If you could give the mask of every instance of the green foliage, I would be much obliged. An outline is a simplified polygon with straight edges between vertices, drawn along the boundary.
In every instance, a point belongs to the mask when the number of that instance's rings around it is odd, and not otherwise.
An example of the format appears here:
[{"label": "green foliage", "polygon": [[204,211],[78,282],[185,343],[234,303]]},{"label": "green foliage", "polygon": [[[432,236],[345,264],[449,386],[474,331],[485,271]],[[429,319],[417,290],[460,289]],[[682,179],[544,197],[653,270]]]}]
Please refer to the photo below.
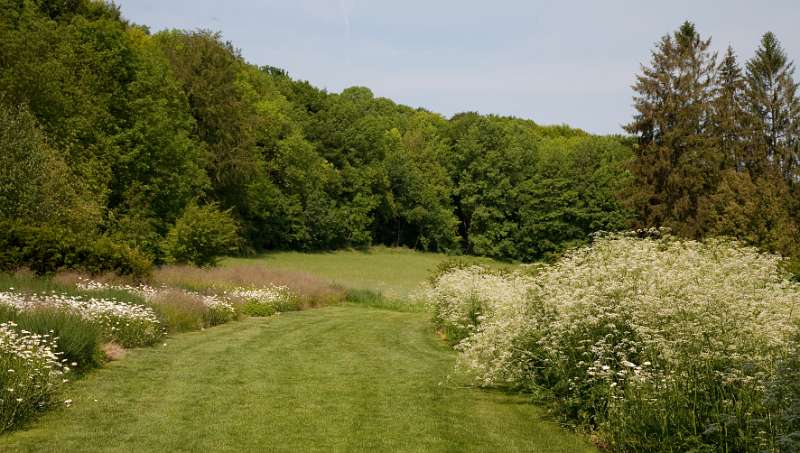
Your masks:
[{"label": "green foliage", "polygon": [[249,302],[242,305],[241,311],[244,315],[254,317],[265,317],[272,316],[280,311],[275,306],[268,304],[263,304],[255,302]]},{"label": "green foliage", "polygon": [[6,105],[0,96],[0,218],[15,219],[34,224],[46,224],[67,226],[92,230],[99,220],[99,208],[92,203],[85,190],[56,150],[49,146],[34,117],[26,107],[13,108]]},{"label": "green foliage", "polygon": [[190,263],[200,266],[216,266],[219,256],[232,253],[236,248],[238,240],[237,227],[229,211],[223,211],[215,204],[200,206],[191,203],[169,231],[164,244],[164,249],[170,261],[177,263]]},{"label": "green foliage", "polygon": [[[635,138],[598,137],[564,125],[546,126],[515,118],[463,113],[451,118],[397,104],[359,86],[332,94],[292,78],[283,69],[249,65],[233,45],[214,32],[170,30],[154,34],[122,19],[116,5],[96,1],[49,2],[5,1],[0,10],[0,156],[0,217],[69,228],[86,236],[103,236],[137,251],[156,263],[196,260],[188,248],[186,222],[179,221],[197,199],[218,206],[236,222],[243,239],[238,250],[322,250],[378,244],[523,261],[549,260],[571,247],[586,243],[594,231],[667,225],[683,236],[732,235],[785,255],[797,254],[800,241],[797,152],[800,141],[800,111],[791,63],[774,35],[766,34],[756,55],[742,71],[730,50],[718,65],[709,45],[689,22],[660,41],[650,64],[637,81],[636,116],[627,129]],[[227,243],[212,254],[232,252]]]},{"label": "green foliage", "polygon": [[619,230],[630,222],[630,215],[617,200],[617,193],[628,184],[628,172],[623,166],[631,157],[629,148],[618,138],[600,138],[577,134],[571,137],[541,137],[536,124],[519,120],[478,116],[474,114],[463,114],[452,119],[455,161],[453,173],[457,175],[455,194],[457,208],[468,243],[467,251],[479,255],[530,261],[556,254],[568,247],[588,241],[590,233],[600,230]]},{"label": "green foliage", "polygon": [[765,404],[774,416],[768,419],[757,420],[756,423],[764,429],[775,433],[778,450],[787,452],[800,450],[800,337],[796,337],[786,357],[777,364],[777,372],[772,380],[767,384]]},{"label": "green foliage", "polygon": [[632,123],[626,126],[626,130],[638,137],[632,169],[635,179],[628,201],[637,214],[640,226],[671,227],[676,233],[690,237],[700,237],[705,231],[704,211],[719,179],[719,172],[722,156],[713,145],[713,135],[707,126],[707,119],[711,114],[711,103],[714,93],[713,78],[716,67],[716,55],[710,52],[710,40],[702,40],[692,23],[686,22],[674,34],[664,36],[654,50],[650,67],[643,68],[643,74],[637,76],[635,104],[637,112]]},{"label": "green foliage", "polygon": [[39,274],[50,274],[59,270],[74,269],[94,274],[109,272],[140,277],[146,275],[152,266],[150,261],[138,252],[124,245],[118,244],[108,238],[80,237],[67,230],[54,227],[27,226],[15,221],[1,221],[0,229],[0,270],[11,271],[26,267]]}]

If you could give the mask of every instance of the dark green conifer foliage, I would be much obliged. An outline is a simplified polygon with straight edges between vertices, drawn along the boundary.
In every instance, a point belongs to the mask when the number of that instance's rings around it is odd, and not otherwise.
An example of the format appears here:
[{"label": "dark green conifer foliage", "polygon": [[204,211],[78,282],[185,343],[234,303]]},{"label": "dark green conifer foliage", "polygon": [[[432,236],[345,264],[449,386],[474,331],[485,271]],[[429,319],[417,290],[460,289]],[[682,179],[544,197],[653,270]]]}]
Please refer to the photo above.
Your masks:
[{"label": "dark green conifer foliage", "polygon": [[714,142],[711,123],[716,57],[710,50],[710,39],[701,39],[693,24],[686,22],[674,34],[663,37],[652,54],[651,67],[643,67],[634,87],[636,94],[634,102],[637,113],[632,123],[626,126],[626,130],[638,137],[632,169],[635,180],[629,202],[636,213],[641,226],[666,226],[685,236],[698,237],[706,230],[709,196],[715,190],[723,157]]},{"label": "dark green conifer foliage", "polygon": [[762,171],[776,172],[792,184],[796,184],[800,165],[800,100],[797,95],[798,84],[793,80],[794,66],[788,59],[780,43],[773,33],[769,32],[764,35],[754,57],[747,64],[747,99],[753,119],[754,139],[761,161]]}]

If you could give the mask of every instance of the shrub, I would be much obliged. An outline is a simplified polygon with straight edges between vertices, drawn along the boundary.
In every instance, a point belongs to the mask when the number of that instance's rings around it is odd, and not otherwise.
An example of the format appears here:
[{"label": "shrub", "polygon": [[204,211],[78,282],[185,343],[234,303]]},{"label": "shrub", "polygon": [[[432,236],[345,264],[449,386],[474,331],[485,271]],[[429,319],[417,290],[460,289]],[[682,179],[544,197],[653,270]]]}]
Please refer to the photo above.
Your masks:
[{"label": "shrub", "polygon": [[124,245],[117,244],[106,238],[81,238],[66,229],[44,226],[39,227],[26,225],[13,221],[0,221],[0,271],[12,271],[25,266],[40,275],[51,274],[64,269],[77,269],[94,274],[106,272],[114,272],[124,275],[143,276],[150,272],[152,265],[144,256]]},{"label": "shrub", "polygon": [[213,266],[217,264],[219,256],[235,252],[238,239],[237,227],[229,211],[221,211],[216,204],[209,204],[201,207],[191,203],[170,230],[164,242],[164,249],[170,261],[176,263],[190,263],[200,266]]},{"label": "shrub", "polygon": [[279,312],[276,307],[272,305],[255,302],[247,302],[242,305],[241,310],[242,314],[253,317],[266,317],[271,316]]},{"label": "shrub", "polygon": [[620,451],[721,450],[744,451],[775,448],[778,433],[757,421],[776,417],[765,400],[766,387],[776,379],[776,362],[789,351],[799,314],[800,286],[789,281],[779,257],[723,240],[685,241],[666,236],[659,238],[618,235],[598,238],[592,246],[576,250],[533,276],[499,275],[476,268],[457,269],[440,277],[429,291],[439,322],[469,331],[458,344],[461,365],[473,373],[482,385],[510,385],[527,388],[554,397],[562,414],[574,422],[595,429],[601,441]]},{"label": "shrub", "polygon": [[58,389],[63,382],[63,375],[69,368],[62,365],[60,354],[56,352],[55,342],[51,336],[25,332],[20,329],[12,322],[0,323],[0,432],[5,431],[51,404]]},{"label": "shrub", "polygon": [[433,288],[424,295],[431,303],[433,311],[434,321],[451,343],[458,343],[475,334],[481,319],[487,316],[506,317],[512,313],[507,313],[509,307],[518,308],[514,302],[524,300],[529,287],[533,284],[532,278],[524,275],[503,273],[499,271],[494,271],[478,266],[456,265],[433,279]]}]

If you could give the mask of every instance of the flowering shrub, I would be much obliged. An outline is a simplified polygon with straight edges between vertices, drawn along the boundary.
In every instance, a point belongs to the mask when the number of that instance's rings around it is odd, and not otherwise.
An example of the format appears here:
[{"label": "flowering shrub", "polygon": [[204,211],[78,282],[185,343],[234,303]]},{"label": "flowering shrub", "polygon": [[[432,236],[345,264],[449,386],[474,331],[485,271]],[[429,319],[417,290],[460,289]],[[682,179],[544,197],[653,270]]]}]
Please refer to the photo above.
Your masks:
[{"label": "flowering shrub", "polygon": [[0,432],[7,430],[20,421],[41,410],[50,404],[59,386],[66,381],[64,374],[69,371],[69,367],[61,362],[64,360],[55,349],[55,339],[47,335],[40,335],[21,330],[12,322],[0,323]]},{"label": "flowering shrub", "polygon": [[775,364],[788,348],[800,316],[800,286],[787,280],[779,257],[723,240],[685,241],[669,237],[641,239],[628,234],[598,237],[593,246],[575,250],[551,266],[543,267],[535,276],[499,275],[476,268],[456,269],[437,278],[428,293],[440,325],[466,329],[469,333],[455,346],[461,351],[460,364],[473,373],[482,385],[510,384],[546,390],[557,399],[563,414],[580,423],[594,427],[606,443],[620,450],[685,450],[709,445],[730,450],[772,449],[777,432],[754,421],[769,418],[764,400],[766,386],[775,372]]},{"label": "flowering shrub", "polygon": [[523,306],[528,289],[533,283],[532,278],[524,275],[493,272],[478,266],[468,266],[466,267],[456,267],[438,276],[435,280],[435,284],[421,296],[430,302],[433,309],[435,322],[442,328],[450,341],[457,343],[477,333],[476,330],[482,319],[489,317],[493,319],[503,319],[520,318],[512,315],[507,310],[517,310]]},{"label": "flowering shrub", "polygon": [[25,312],[45,309],[50,310],[58,310],[76,314],[100,327],[107,341],[113,341],[125,347],[132,347],[148,345],[156,342],[165,334],[160,323],[152,309],[148,307],[121,303],[115,300],[96,298],[87,298],[57,294],[28,295],[11,292],[0,292],[0,304]]},{"label": "flowering shrub", "polygon": [[81,289],[88,291],[106,291],[111,290],[128,292],[140,296],[157,310],[169,328],[176,331],[193,330],[187,327],[186,320],[190,312],[197,315],[196,328],[218,325],[231,321],[236,318],[236,311],[232,303],[223,296],[201,294],[193,291],[171,288],[163,286],[157,288],[143,284],[135,285],[129,285],[113,284],[80,278],[76,284]]},{"label": "flowering shrub", "polygon": [[278,312],[292,311],[299,310],[300,306],[298,298],[285,286],[269,286],[261,288],[247,289],[240,288],[225,294],[231,297],[243,301],[242,312],[251,316],[268,316]]},{"label": "flowering shrub", "polygon": [[199,296],[202,303],[206,308],[205,318],[207,325],[211,326],[223,324],[231,321],[236,318],[236,311],[231,301],[223,296],[215,295],[202,295],[195,293],[198,297]]}]

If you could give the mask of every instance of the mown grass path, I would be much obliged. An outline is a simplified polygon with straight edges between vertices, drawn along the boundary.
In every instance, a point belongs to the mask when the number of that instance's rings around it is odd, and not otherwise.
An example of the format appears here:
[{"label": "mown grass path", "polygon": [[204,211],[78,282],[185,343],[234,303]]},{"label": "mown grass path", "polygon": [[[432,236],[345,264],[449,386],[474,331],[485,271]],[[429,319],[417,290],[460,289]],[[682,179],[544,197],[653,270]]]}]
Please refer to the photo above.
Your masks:
[{"label": "mown grass path", "polygon": [[133,351],[122,361],[115,362],[70,385],[67,396],[75,401],[72,407],[51,412],[19,431],[0,437],[0,451],[90,452],[101,451],[139,452],[272,451],[303,452],[323,451],[346,452],[434,452],[593,451],[584,440],[542,419],[540,410],[521,397],[461,386],[449,379],[455,355],[434,336],[427,314],[396,312],[352,306],[342,306],[280,315],[271,319],[254,319],[170,338],[165,346]]}]

